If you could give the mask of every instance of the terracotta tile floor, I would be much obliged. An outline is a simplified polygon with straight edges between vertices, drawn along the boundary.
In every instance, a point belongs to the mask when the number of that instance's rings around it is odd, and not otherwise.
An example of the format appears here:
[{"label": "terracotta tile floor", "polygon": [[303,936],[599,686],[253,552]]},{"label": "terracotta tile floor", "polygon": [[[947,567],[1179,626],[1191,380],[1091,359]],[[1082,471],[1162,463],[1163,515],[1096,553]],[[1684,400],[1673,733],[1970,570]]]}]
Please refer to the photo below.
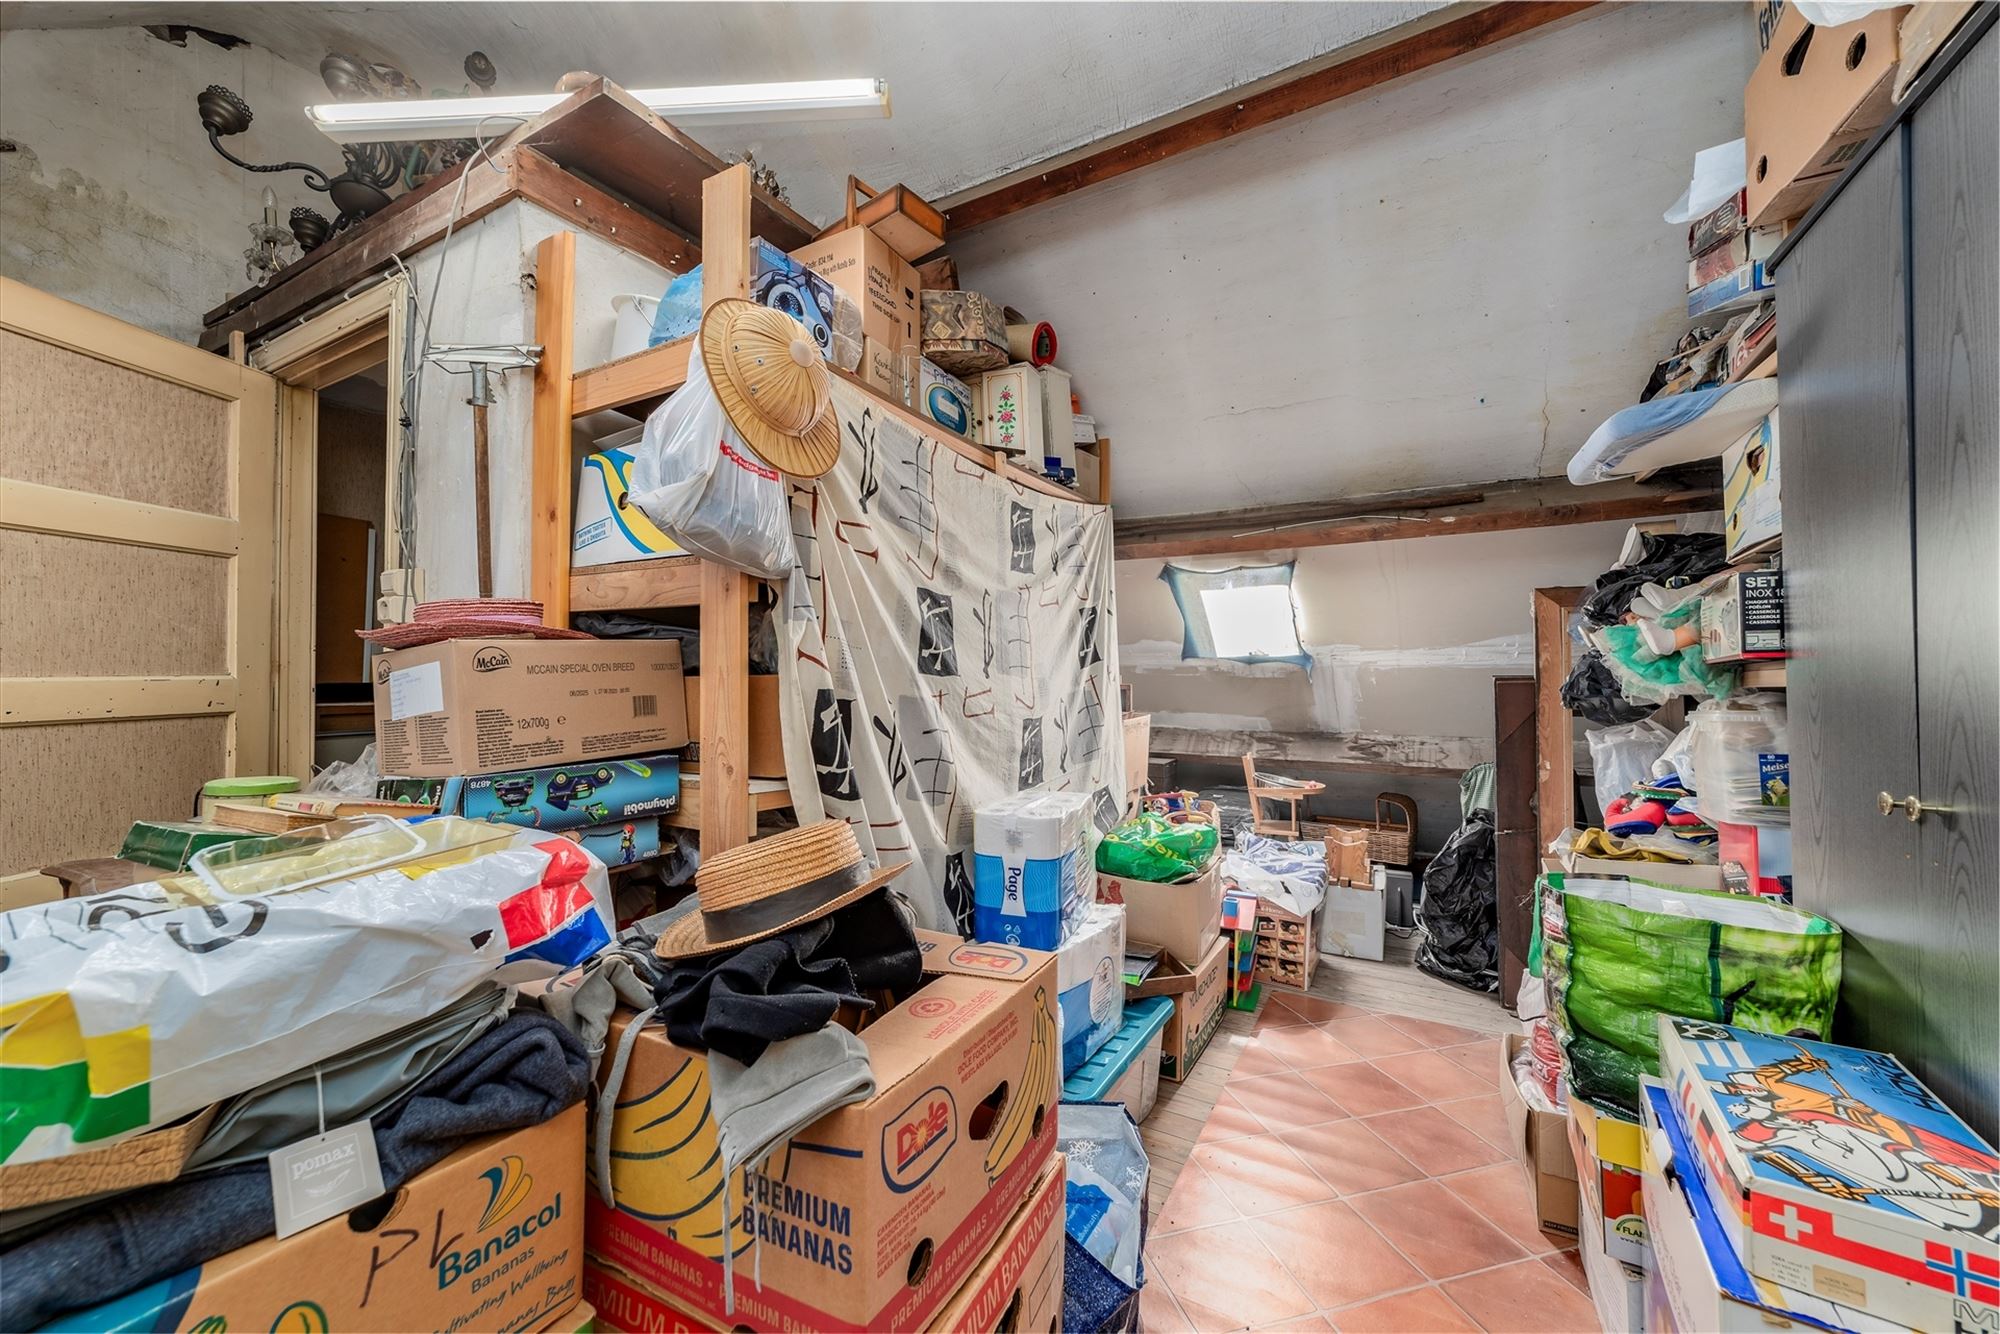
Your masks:
[{"label": "terracotta tile floor", "polygon": [[1315,998],[1284,995],[1282,1005],[1267,1002],[1152,1224],[1141,1322],[1148,1331],[1310,1330],[1363,1331],[1595,1331],[1599,1326],[1568,1242],[1538,1230],[1523,1171],[1510,1152],[1498,1094],[1499,1039],[1466,1028]]}]

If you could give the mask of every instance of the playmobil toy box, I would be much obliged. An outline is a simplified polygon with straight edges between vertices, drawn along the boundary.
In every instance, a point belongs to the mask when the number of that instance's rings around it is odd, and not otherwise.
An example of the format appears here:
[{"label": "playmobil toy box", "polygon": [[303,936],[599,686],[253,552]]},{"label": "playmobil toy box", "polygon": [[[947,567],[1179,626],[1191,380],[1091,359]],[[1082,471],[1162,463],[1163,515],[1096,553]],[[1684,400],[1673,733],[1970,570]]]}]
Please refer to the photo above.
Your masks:
[{"label": "playmobil toy box", "polygon": [[1893,1056],[1664,1015],[1659,1018],[1662,1073],[1694,1145],[1690,1158],[1734,1251],[1750,1274],[1880,1318],[1924,1330],[2000,1331],[2000,1157]]},{"label": "playmobil toy box", "polygon": [[674,749],[688,744],[680,645],[671,639],[600,639],[464,638],[381,653],[374,662],[374,700],[380,772],[417,778],[483,773],[534,765],[575,764],[643,752]]},{"label": "playmobil toy box", "polygon": [[[633,456],[626,447],[609,447],[584,458],[575,495],[571,568],[583,568],[684,554],[681,548],[649,519],[639,507],[627,504]],[[637,444],[637,430],[614,437]]]},{"label": "playmobil toy box", "polygon": [[[591,1257],[688,1311],[731,1328],[757,1330],[915,1330],[925,1328],[986,1255],[1054,1155],[1060,1066],[1055,1017],[1056,960],[1048,954],[919,931],[925,984],[861,1030],[877,1084],[872,1098],[830,1112],[724,1191],[709,1097],[707,1057],[674,1047],[661,1026],[648,1026],[633,1044],[609,1128],[610,1200],[592,1194],[586,1237]],[[733,1265],[733,1309],[726,1312],[722,1268]],[[615,1047],[633,1016],[620,1013],[607,1040]]]},{"label": "playmobil toy box", "polygon": [[1743,1267],[1693,1166],[1693,1144],[1667,1090],[1648,1078],[1641,1084],[1641,1104],[1647,1130],[1643,1183],[1652,1242],[1652,1260],[1647,1273],[1644,1324],[1647,1334],[1770,1334],[1772,1330],[1890,1331],[1904,1328],[1847,1307],[1753,1276]]},{"label": "playmobil toy box", "polygon": [[578,1104],[541,1125],[480,1139],[404,1182],[396,1191],[282,1239],[267,1238],[83,1312],[63,1317],[44,1329],[110,1331],[332,1330],[537,1330],[579,1301],[582,1280],[584,1109]]},{"label": "playmobil toy box", "polygon": [[[658,818],[679,808],[679,760],[672,752],[581,764],[567,764],[480,775],[425,779],[382,778],[377,784],[378,799],[433,805],[443,814],[569,833],[611,866],[659,852]],[[623,828],[632,824],[634,844],[649,843],[652,851],[625,856]],[[615,830],[620,834],[616,855],[606,855],[603,838]],[[637,828],[649,822],[650,832]]]},{"label": "playmobil toy box", "polygon": [[[961,1334],[990,1334],[993,1330],[1054,1331],[1061,1329],[1064,1257],[1064,1159],[1059,1153],[965,1282],[924,1328]],[[586,1259],[583,1291],[609,1327],[632,1334],[700,1334],[729,1327],[719,1318],[699,1317],[647,1284],[593,1256]]]}]

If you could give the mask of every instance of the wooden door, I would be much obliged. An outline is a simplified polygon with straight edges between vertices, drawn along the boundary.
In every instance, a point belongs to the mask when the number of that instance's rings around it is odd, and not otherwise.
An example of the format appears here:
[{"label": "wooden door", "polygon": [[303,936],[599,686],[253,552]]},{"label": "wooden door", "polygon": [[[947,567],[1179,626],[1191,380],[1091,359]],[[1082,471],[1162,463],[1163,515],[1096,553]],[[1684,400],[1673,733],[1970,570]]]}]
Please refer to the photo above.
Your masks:
[{"label": "wooden door", "polygon": [[1910,791],[1941,811],[1924,813],[1916,829],[1921,866],[1919,891],[1905,907],[1922,942],[1920,1008],[1901,1017],[1913,1047],[1898,1047],[1929,1085],[1990,1140],[2000,1111],[2000,974],[1993,945],[2000,939],[2000,597],[1994,578],[2000,567],[2000,269],[2000,208],[1999,38],[1989,33],[1918,110],[1910,128],[1912,395],[1919,785]]},{"label": "wooden door", "polygon": [[227,774],[266,772],[272,766],[276,381],[270,376],[0,278],[0,770],[0,873],[76,857],[113,855],[133,819],[185,817],[203,780]]},{"label": "wooden door", "polygon": [[1877,794],[1917,792],[1917,648],[1914,635],[1904,165],[1893,144],[1867,159],[1778,270],[1779,318],[1785,341],[1780,427],[1785,511],[1785,562],[1792,657],[1788,665],[1795,900],[1845,927],[1841,1039],[1878,1050],[1908,1050],[1926,946],[1912,903],[1921,877],[1917,827],[1877,813]]},{"label": "wooden door", "polygon": [[1496,748],[1494,817],[1496,834],[1496,916],[1499,950],[1499,994],[1502,1005],[1514,1009],[1532,935],[1534,893],[1541,863],[1536,818],[1537,752],[1537,682],[1534,676],[1498,676],[1493,679]]}]

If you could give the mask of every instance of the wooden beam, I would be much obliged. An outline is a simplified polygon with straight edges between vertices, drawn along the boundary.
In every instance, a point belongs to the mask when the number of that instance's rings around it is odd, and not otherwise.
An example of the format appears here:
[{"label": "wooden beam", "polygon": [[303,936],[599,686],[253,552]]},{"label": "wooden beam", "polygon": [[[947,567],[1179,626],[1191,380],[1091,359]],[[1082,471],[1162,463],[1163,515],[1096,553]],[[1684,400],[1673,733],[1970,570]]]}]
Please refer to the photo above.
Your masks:
[{"label": "wooden beam", "polygon": [[[748,754],[749,704],[749,600],[755,583],[745,574],[711,561],[701,563],[700,611],[702,691],[698,722],[703,776],[700,822],[700,849],[704,858],[746,842],[754,835],[756,814],[749,792]],[[704,311],[724,299],[748,297],[750,276],[751,174],[747,164],[736,164],[703,182],[701,231],[705,247],[702,296]]]},{"label": "wooden beam", "polygon": [[1104,181],[1368,89],[1568,17],[1590,7],[1590,0],[1522,0],[1494,4],[1460,15],[1289,80],[1073,159],[1072,153],[1003,177],[1003,183],[959,201],[944,211],[952,232],[959,232]]},{"label": "wooden beam", "polygon": [[1268,522],[1268,510],[1246,510],[1206,517],[1203,526],[1189,529],[1168,520],[1135,520],[1116,524],[1115,555],[1119,559],[1232,554],[1521,529],[1710,511],[1721,508],[1721,489],[1710,468],[1696,481],[1679,476],[1664,482],[1618,482],[1580,488],[1559,477],[1492,483],[1477,489],[1478,500],[1467,501],[1461,488],[1327,503],[1325,520],[1292,520],[1281,526]]},{"label": "wooden beam", "polygon": [[0,678],[0,727],[77,722],[230,714],[238,708],[239,694],[237,679],[229,676],[181,676],[173,677],[98,677]]},{"label": "wooden beam", "polygon": [[[572,612],[657,609],[701,606],[702,591],[701,568],[704,562],[698,557],[683,554],[581,569],[571,575],[570,607]],[[745,591],[746,601],[755,599],[758,582],[753,580]]]},{"label": "wooden beam", "polygon": [[241,544],[240,524],[236,519],[0,477],[0,529],[33,532],[220,557],[236,556]]},{"label": "wooden beam", "polygon": [[639,210],[629,202],[564,169],[534,149],[524,147],[514,152],[514,170],[521,194],[578,228],[597,236],[679,275],[701,263],[700,245]]},{"label": "wooden beam", "polygon": [[543,604],[545,625],[567,628],[570,614],[570,565],[574,477],[571,470],[573,339],[575,319],[575,235],[563,230],[541,240],[535,254],[535,331],[542,350],[532,380],[530,595]]},{"label": "wooden beam", "polygon": [[696,338],[691,334],[575,373],[572,410],[578,417],[601,411],[621,408],[659,398],[678,389],[686,381],[689,359]]},{"label": "wooden beam", "polygon": [[1536,659],[1536,776],[1535,787],[1537,852],[1543,852],[1574,827],[1574,748],[1572,715],[1560,700],[1560,689],[1571,669],[1569,622],[1571,612],[1580,605],[1588,590],[1578,586],[1535,589],[1532,596]]},{"label": "wooden beam", "polygon": [[1469,765],[1489,758],[1478,738],[1403,736],[1355,733],[1258,731],[1184,727],[1154,724],[1147,747],[1150,754],[1239,768],[1243,754],[1256,752],[1260,766],[1268,764],[1275,770],[1291,767],[1399,777],[1459,777]]}]

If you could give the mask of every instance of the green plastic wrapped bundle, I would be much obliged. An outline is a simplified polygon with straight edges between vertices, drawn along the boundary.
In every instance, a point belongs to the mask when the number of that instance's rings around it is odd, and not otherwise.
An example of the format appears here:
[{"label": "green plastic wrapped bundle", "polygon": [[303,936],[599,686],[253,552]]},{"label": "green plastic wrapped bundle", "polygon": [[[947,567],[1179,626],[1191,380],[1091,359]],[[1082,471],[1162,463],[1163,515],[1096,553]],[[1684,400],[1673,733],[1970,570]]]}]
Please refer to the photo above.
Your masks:
[{"label": "green plastic wrapped bundle", "polygon": [[1658,1074],[1657,1013],[1723,1022],[1763,1032],[1828,1039],[1840,985],[1842,933],[1837,924],[1789,905],[1746,896],[1661,886],[1638,880],[1549,873],[1538,886],[1549,1014],[1565,1049],[1564,1067],[1574,1094],[1603,1109],[1637,1120],[1640,1075]]},{"label": "green plastic wrapped bundle", "polygon": [[1112,829],[1099,843],[1096,855],[1096,870],[1106,874],[1155,883],[1170,883],[1191,877],[1206,867],[1219,845],[1219,831],[1213,823],[1192,820],[1177,822],[1149,811]]}]

